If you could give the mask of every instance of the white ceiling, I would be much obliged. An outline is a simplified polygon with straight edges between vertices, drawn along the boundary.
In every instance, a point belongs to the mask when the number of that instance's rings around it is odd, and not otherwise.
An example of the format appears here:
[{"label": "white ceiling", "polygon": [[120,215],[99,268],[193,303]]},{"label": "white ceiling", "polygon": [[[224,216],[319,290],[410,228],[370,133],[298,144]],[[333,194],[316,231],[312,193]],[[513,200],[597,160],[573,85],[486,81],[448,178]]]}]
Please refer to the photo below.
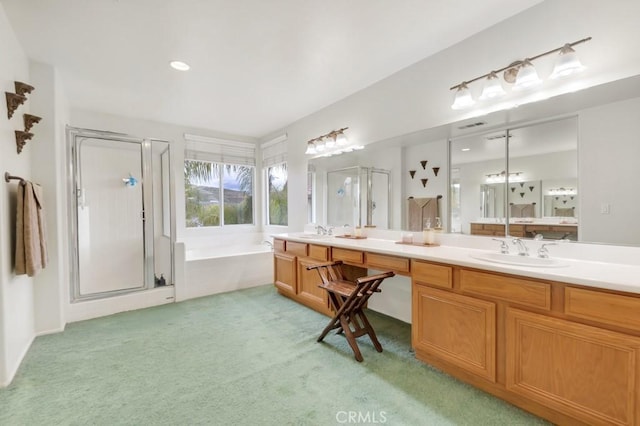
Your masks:
[{"label": "white ceiling", "polygon": [[[236,135],[261,137],[335,102],[535,4],[539,0],[229,0],[3,0],[2,5],[23,47],[30,58],[54,65],[57,69],[72,107],[209,129]],[[169,68],[168,61],[178,59],[191,64],[191,71],[181,72]]]}]

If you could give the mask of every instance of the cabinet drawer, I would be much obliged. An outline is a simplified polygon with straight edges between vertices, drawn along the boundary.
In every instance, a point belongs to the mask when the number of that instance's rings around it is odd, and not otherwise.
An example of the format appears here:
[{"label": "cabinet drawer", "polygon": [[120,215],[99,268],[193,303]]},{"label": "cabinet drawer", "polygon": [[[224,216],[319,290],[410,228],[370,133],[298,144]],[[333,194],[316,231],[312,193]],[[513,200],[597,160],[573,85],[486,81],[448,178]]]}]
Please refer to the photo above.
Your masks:
[{"label": "cabinet drawer", "polygon": [[636,329],[640,326],[640,298],[594,291],[579,288],[567,287],[565,290],[565,313],[577,317],[596,321],[607,324]]},{"label": "cabinet drawer", "polygon": [[491,297],[519,304],[547,310],[550,310],[551,304],[551,288],[550,284],[508,276],[486,273],[471,271],[462,269],[460,272],[460,289],[464,293]]},{"label": "cabinet drawer", "polygon": [[285,240],[275,239],[274,238],[273,243],[274,252],[278,252],[281,253],[285,252]]},{"label": "cabinet drawer", "polygon": [[413,260],[411,263],[412,277],[415,282],[421,283],[443,288],[452,288],[452,267],[438,265],[426,262]]},{"label": "cabinet drawer", "polygon": [[341,260],[347,263],[358,264],[360,265],[364,264],[364,252],[360,251],[338,248],[333,247],[332,250],[332,260],[336,261],[337,260]]},{"label": "cabinet drawer", "polygon": [[329,257],[329,247],[325,246],[315,245],[310,245],[309,248],[309,257],[314,259],[317,260],[324,261],[328,261]]},{"label": "cabinet drawer", "polygon": [[391,270],[395,272],[403,272],[408,273],[410,269],[410,263],[409,259],[400,257],[385,255],[378,254],[374,253],[367,253],[366,255],[367,265],[369,268],[385,270]]},{"label": "cabinet drawer", "polygon": [[306,257],[307,255],[308,245],[304,243],[300,243],[291,241],[287,241],[286,246],[286,251],[287,253],[301,257]]}]

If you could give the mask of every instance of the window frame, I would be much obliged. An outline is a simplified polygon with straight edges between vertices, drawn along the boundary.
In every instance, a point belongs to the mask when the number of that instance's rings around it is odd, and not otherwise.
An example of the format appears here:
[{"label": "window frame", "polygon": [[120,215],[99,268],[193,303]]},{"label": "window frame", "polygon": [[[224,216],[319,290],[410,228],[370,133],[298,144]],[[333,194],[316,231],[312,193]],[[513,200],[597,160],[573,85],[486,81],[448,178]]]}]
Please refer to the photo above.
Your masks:
[{"label": "window frame", "polygon": [[284,165],[287,172],[287,178],[286,183],[288,188],[288,169],[287,160],[278,162],[263,167],[264,193],[265,216],[264,221],[264,226],[275,227],[288,227],[288,190],[287,193],[287,219],[286,224],[272,224],[270,221],[271,218],[270,213],[270,203],[269,180],[269,169]]},{"label": "window frame", "polygon": [[[257,228],[256,211],[256,187],[257,167],[254,165],[232,163],[193,158],[185,154],[184,162],[191,161],[205,162],[217,165],[220,171],[216,179],[219,185],[220,225],[188,226],[186,212],[187,204],[186,195],[184,201],[185,216],[184,219],[184,227],[187,232],[195,232],[193,230],[231,230],[229,229],[237,230],[240,228]],[[224,209],[225,205],[224,200],[224,176],[227,166],[247,167],[252,169],[251,196],[252,201],[251,212],[251,223],[233,224],[226,224]],[[186,191],[186,179],[183,186]]]}]

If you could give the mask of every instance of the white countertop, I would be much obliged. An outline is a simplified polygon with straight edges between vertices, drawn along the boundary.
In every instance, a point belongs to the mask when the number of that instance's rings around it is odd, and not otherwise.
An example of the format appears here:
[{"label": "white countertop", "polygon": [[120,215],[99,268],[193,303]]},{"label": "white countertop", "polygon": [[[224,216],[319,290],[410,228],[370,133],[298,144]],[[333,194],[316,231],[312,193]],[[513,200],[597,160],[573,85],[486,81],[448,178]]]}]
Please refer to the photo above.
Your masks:
[{"label": "white countertop", "polygon": [[[476,259],[470,256],[485,253],[498,253],[498,246],[493,250],[487,250],[449,245],[443,245],[432,247],[397,244],[394,240],[381,239],[375,238],[355,239],[321,236],[303,233],[273,234],[274,238],[350,249],[354,249],[383,254],[406,257],[467,267],[527,277],[549,280],[597,288],[614,290],[640,294],[640,263],[617,263],[552,256],[549,257],[556,259],[567,266],[541,267],[521,266],[497,263]],[[527,241],[533,247],[539,242]],[[531,250],[531,255],[535,257],[535,251]],[[573,245],[579,249],[579,244]],[[602,250],[608,250],[605,246]]]}]

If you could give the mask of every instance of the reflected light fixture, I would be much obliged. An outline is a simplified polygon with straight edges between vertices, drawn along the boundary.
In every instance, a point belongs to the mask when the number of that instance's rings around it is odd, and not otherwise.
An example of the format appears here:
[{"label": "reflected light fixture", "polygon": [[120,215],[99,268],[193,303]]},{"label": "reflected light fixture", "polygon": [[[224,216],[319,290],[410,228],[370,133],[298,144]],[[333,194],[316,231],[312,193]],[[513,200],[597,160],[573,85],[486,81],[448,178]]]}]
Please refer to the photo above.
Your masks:
[{"label": "reflected light fixture", "polygon": [[345,152],[350,152],[360,147],[349,146],[349,142],[344,132],[349,128],[344,126],[344,128],[338,129],[310,140],[307,143],[307,148],[304,154],[313,155],[317,155],[321,154],[327,156],[335,154],[339,154]]},{"label": "reflected light fixture", "polygon": [[574,74],[586,68],[581,64],[573,47],[577,45],[591,40],[591,37],[582,39],[525,59],[513,62],[508,65],[485,74],[463,82],[450,88],[455,91],[452,109],[462,109],[474,106],[475,102],[468,85],[480,80],[485,80],[482,92],[479,98],[481,101],[498,98],[506,94],[501,80],[498,76],[501,72],[504,81],[509,84],[513,84],[514,91],[538,87],[542,82],[533,63],[536,59],[558,52],[558,57],[553,71],[549,78],[556,78]]},{"label": "reflected light fixture", "polygon": [[174,60],[169,63],[170,66],[175,69],[181,71],[187,71],[191,68],[190,67],[187,63],[180,61]]}]

